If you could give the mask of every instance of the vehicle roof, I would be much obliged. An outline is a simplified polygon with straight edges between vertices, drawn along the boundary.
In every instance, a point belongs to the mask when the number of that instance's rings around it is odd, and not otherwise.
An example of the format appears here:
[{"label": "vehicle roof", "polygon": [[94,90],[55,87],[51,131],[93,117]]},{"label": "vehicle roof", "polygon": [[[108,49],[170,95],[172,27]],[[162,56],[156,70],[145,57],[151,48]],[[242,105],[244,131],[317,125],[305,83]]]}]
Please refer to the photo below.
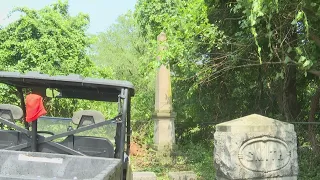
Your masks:
[{"label": "vehicle roof", "polygon": [[117,80],[103,79],[93,78],[87,77],[83,77],[77,74],[72,74],[65,76],[63,75],[51,76],[47,74],[42,74],[38,72],[30,72],[23,74],[18,72],[14,72],[0,71],[0,83],[4,83],[10,85],[23,88],[41,87],[46,88],[54,88],[59,89],[62,93],[63,97],[72,98],[87,99],[91,100],[112,101],[117,101],[118,96],[123,88],[129,89],[130,96],[134,96],[134,87],[132,83],[128,81]]}]

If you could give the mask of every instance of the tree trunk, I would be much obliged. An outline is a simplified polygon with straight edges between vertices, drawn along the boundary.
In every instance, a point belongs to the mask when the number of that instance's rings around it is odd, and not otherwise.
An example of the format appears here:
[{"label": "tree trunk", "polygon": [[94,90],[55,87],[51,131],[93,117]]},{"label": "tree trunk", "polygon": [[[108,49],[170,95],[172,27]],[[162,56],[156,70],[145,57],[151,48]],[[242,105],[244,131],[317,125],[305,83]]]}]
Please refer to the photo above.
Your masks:
[{"label": "tree trunk", "polygon": [[[308,122],[309,121],[310,123],[315,122],[315,116],[319,106],[320,92],[320,87],[318,87],[317,91],[316,91],[311,100],[310,110]],[[316,136],[314,125],[310,124],[308,126],[308,134],[309,140],[311,143],[312,149],[313,147],[314,152],[318,153],[318,149],[317,145]]]},{"label": "tree trunk", "polygon": [[298,102],[297,95],[296,76],[297,71],[296,66],[292,65],[289,65],[285,67],[285,73],[283,91],[283,112],[287,121],[292,121],[296,120],[300,112],[299,104]]}]

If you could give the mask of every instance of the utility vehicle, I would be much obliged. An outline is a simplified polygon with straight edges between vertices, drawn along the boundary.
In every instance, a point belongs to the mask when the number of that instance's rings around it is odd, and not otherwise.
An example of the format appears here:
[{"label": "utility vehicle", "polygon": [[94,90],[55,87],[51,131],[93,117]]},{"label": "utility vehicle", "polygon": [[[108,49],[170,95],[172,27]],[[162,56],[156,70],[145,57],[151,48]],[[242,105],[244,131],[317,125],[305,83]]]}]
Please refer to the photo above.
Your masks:
[{"label": "utility vehicle", "polygon": [[[65,76],[52,76],[35,72],[22,73],[16,72],[6,72],[0,71],[0,83],[10,86],[16,90],[18,98],[20,102],[16,104],[0,104],[0,179],[94,179],[127,180],[132,179],[132,174],[129,162],[130,142],[130,107],[131,97],[134,96],[134,88],[131,82],[124,81],[88,78],[73,74]],[[80,99],[94,101],[102,101],[118,104],[116,116],[106,120],[102,112],[92,109],[79,110],[73,113],[73,117],[54,117],[42,116],[30,123],[26,122],[26,106],[25,101],[27,93],[35,89],[42,92],[47,96],[43,98],[61,98]],[[106,131],[104,132],[110,136],[100,137],[90,134],[89,132],[99,128]],[[60,129],[58,133],[52,127],[56,124],[60,124]]]}]

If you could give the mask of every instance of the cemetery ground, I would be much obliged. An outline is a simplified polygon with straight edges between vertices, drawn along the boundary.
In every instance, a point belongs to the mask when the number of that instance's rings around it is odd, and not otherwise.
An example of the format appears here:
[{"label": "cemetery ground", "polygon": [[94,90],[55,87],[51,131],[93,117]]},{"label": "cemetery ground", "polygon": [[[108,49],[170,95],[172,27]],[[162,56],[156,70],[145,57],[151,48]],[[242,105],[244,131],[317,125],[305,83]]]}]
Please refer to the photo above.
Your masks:
[{"label": "cemetery ground", "polygon": [[141,144],[135,139],[134,139],[131,146],[131,163],[133,171],[140,172],[154,172],[159,180],[168,180],[168,173],[171,172],[188,171],[192,171],[196,173],[199,179],[214,179],[215,174],[213,167],[213,146],[207,146],[200,144],[195,144],[191,143],[183,145],[179,145],[175,148],[171,154],[160,154],[152,149],[151,145]]}]

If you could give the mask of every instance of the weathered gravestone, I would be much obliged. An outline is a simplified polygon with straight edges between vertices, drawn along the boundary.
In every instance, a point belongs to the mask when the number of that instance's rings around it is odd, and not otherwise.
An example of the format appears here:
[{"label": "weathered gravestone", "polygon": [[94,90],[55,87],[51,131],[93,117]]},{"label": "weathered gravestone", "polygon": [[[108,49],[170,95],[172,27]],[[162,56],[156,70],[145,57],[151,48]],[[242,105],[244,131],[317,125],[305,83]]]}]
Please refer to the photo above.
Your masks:
[{"label": "weathered gravestone", "polygon": [[297,144],[296,135],[293,125],[259,115],[254,114],[251,115],[223,123],[217,125],[214,137],[215,148],[214,151],[214,163],[216,171],[216,179],[219,180],[236,180],[252,179],[285,180],[296,180],[298,175]]}]

